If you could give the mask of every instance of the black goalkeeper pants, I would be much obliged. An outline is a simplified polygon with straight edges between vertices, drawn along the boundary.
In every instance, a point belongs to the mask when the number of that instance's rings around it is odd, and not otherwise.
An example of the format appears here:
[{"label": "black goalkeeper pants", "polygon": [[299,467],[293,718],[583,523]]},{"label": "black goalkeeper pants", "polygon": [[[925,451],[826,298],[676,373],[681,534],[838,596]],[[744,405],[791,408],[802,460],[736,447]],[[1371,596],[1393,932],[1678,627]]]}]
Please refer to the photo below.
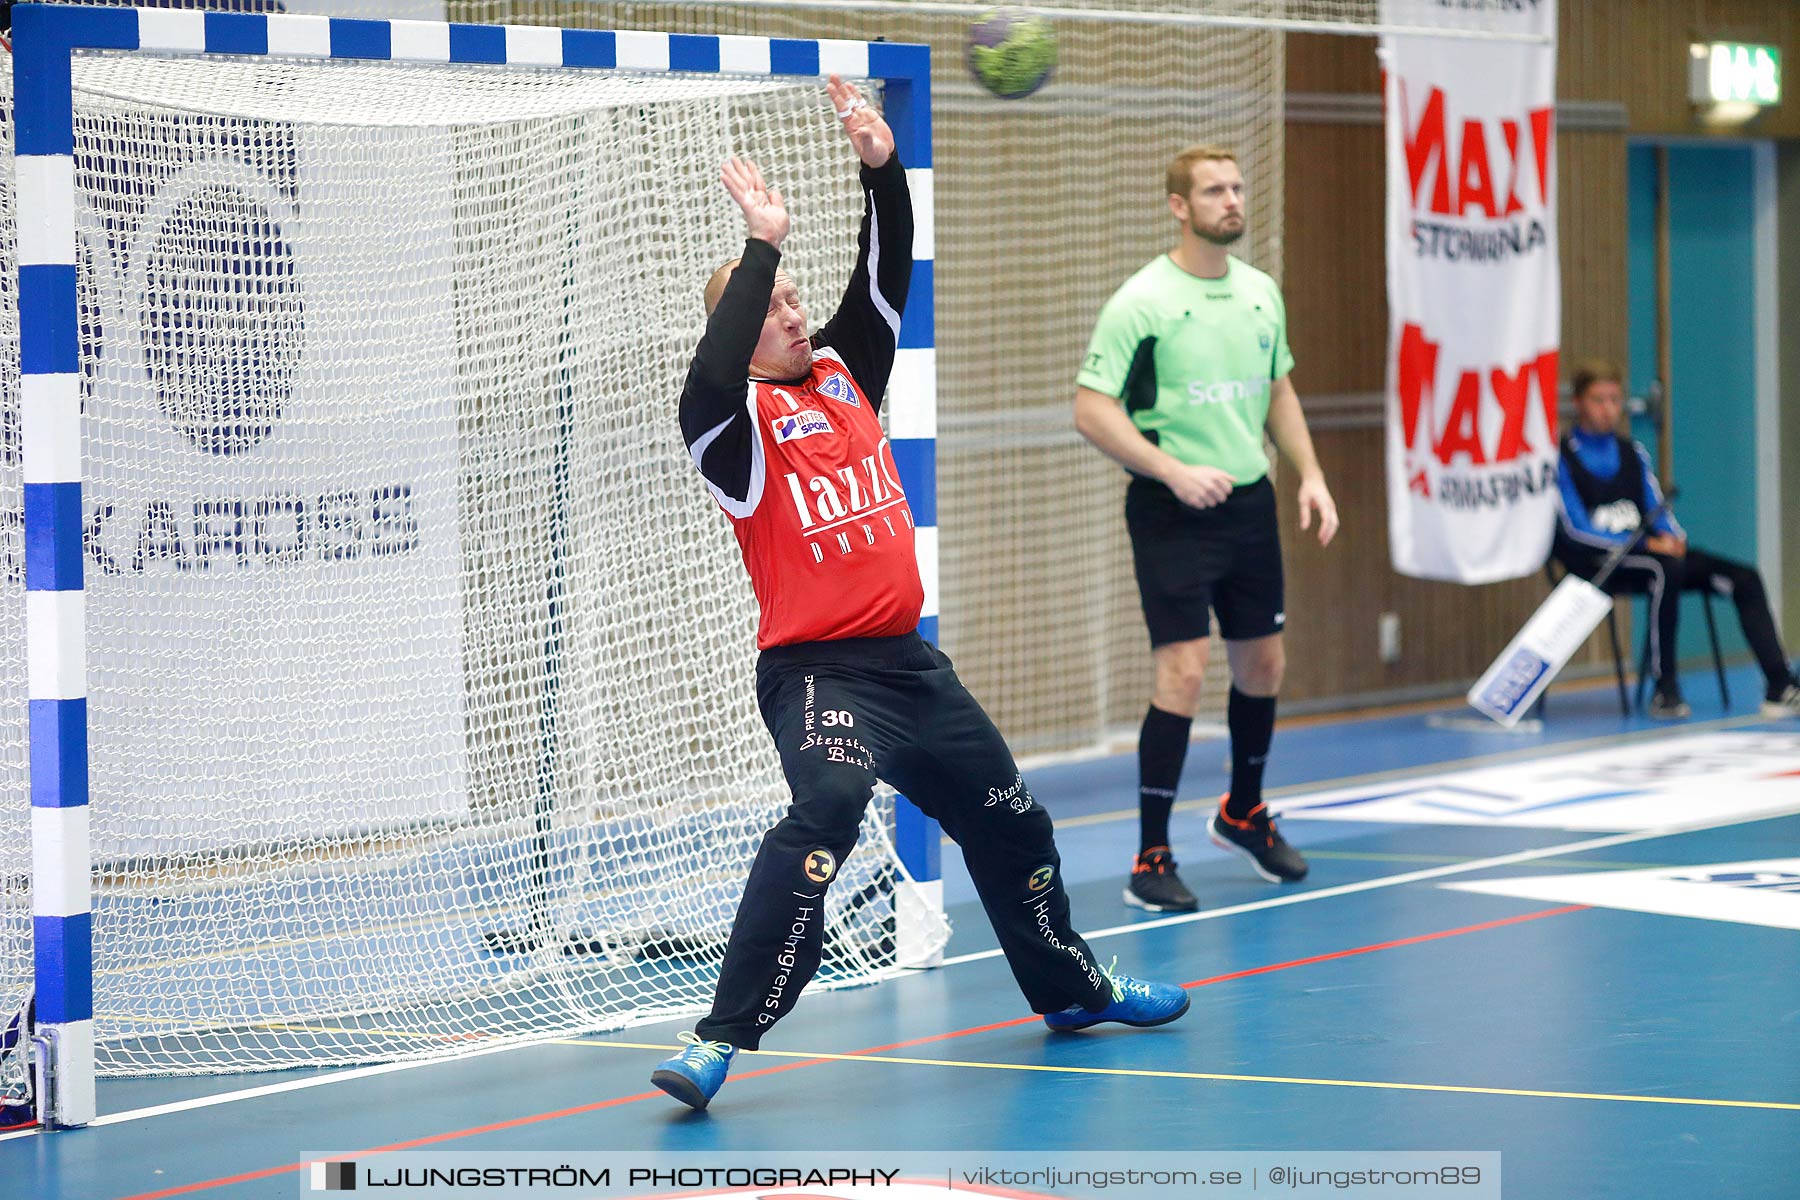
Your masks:
[{"label": "black goalkeeper pants", "polygon": [[878,779],[893,785],[930,816],[961,846],[970,875],[1020,988],[1033,1011],[1045,1014],[1078,1004],[1098,1010],[1113,998],[1088,946],[1072,928],[1050,816],[1032,799],[998,730],[960,682],[949,659],[914,633],[902,637],[854,639],[771,648],[760,656],[757,673],[758,699],[793,796],[787,814],[766,834],[755,858],[728,944],[711,1013],[695,1029],[701,1037],[755,1050],[763,1034],[792,1007],[821,962],[826,890],[857,841],[860,823]]}]

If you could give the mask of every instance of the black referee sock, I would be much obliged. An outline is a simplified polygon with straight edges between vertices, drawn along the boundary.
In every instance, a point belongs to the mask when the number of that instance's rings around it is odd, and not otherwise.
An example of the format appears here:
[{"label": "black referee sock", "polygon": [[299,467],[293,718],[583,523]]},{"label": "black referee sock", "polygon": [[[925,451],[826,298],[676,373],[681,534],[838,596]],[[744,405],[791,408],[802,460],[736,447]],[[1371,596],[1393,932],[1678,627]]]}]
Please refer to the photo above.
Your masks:
[{"label": "black referee sock", "polygon": [[1192,718],[1170,713],[1150,705],[1141,729],[1138,750],[1140,777],[1139,797],[1140,817],[1140,853],[1151,848],[1169,846],[1170,816],[1187,751]]},{"label": "black referee sock", "polygon": [[1227,720],[1230,738],[1232,769],[1229,795],[1225,808],[1226,816],[1242,821],[1262,800],[1262,782],[1266,760],[1271,745],[1276,709],[1276,697],[1255,697],[1244,694],[1234,686],[1229,690]]}]

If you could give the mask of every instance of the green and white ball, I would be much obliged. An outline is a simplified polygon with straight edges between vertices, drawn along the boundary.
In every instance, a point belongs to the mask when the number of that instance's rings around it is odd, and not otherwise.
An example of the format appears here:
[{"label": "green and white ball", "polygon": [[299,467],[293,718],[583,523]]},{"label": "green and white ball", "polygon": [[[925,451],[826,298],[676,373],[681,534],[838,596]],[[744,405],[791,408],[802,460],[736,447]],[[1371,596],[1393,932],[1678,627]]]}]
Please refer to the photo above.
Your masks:
[{"label": "green and white ball", "polygon": [[1018,99],[1036,92],[1051,77],[1057,61],[1057,40],[1054,28],[1048,19],[1015,10],[1000,9],[984,14],[970,25],[966,62],[971,74],[989,92],[1002,99]]}]

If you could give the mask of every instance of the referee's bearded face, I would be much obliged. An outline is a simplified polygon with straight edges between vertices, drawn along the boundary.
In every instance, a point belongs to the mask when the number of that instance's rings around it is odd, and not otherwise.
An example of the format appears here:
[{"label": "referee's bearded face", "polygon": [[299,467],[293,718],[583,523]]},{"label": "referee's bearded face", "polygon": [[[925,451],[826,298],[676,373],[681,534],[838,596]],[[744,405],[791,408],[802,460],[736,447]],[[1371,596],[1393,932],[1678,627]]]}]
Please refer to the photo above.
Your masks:
[{"label": "referee's bearded face", "polygon": [[1242,236],[1246,229],[1244,182],[1237,163],[1226,159],[1202,159],[1192,167],[1192,185],[1186,198],[1171,196],[1171,206],[1177,217],[1193,235],[1213,244],[1222,246],[1231,244]]},{"label": "referee's bearded face", "polygon": [[751,365],[752,373],[761,378],[794,379],[806,374],[811,362],[811,347],[808,338],[807,315],[794,282],[786,273],[778,272]]}]

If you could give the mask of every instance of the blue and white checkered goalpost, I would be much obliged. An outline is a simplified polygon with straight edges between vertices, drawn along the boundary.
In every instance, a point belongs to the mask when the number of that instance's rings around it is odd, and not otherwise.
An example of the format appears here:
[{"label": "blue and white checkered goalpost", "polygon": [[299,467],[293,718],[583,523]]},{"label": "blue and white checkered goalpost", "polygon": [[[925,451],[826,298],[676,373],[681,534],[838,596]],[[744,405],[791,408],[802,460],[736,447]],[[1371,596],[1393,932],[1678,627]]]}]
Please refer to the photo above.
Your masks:
[{"label": "blue and white checkered goalpost", "polygon": [[[89,731],[84,563],[82,367],[83,315],[78,307],[75,136],[71,56],[82,49],[162,56],[231,55],[584,69],[647,75],[679,73],[814,78],[833,73],[878,81],[913,193],[918,229],[912,285],[888,407],[893,450],[912,501],[927,599],[922,634],[937,635],[932,177],[928,50],[917,45],[669,34],[25,4],[13,9],[26,612],[38,1112],[45,1127],[81,1126],[96,1116],[93,945],[89,808]],[[942,899],[937,826],[904,801],[896,809],[897,857],[919,887],[901,890],[893,927],[900,965],[931,965],[939,955]]]}]

